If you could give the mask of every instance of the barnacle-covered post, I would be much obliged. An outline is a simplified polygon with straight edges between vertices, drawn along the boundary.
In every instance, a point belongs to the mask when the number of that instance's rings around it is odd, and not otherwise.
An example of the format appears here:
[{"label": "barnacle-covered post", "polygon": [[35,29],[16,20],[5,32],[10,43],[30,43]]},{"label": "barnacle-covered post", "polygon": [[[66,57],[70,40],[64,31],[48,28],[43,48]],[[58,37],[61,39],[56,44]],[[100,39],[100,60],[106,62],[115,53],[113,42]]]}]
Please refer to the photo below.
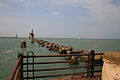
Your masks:
[{"label": "barnacle-covered post", "polygon": [[31,39],[31,43],[34,43],[34,37],[33,28],[31,33],[28,34],[30,34],[29,38]]}]

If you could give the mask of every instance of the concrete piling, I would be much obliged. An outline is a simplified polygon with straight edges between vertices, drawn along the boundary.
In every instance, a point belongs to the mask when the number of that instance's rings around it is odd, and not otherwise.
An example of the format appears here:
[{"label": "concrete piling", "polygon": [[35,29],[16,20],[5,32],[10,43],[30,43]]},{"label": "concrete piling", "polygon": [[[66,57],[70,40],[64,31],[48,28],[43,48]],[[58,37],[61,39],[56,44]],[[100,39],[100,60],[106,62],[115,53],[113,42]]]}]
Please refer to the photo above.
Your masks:
[{"label": "concrete piling", "polygon": [[[91,52],[92,51],[86,50],[73,50],[73,47],[69,46],[59,45],[60,44],[51,43],[47,41],[41,40],[33,40],[36,42],[40,45],[42,46],[40,47],[45,47],[50,51],[56,52],[63,55],[66,54],[90,54]],[[78,56],[68,56],[64,58],[67,60],[75,61],[75,62],[71,64],[78,64],[78,61],[77,63],[79,57],[80,59],[85,61],[89,59],[88,58],[87,56],[80,56],[82,57]]]},{"label": "concrete piling", "polygon": [[78,64],[77,60],[78,62],[78,56],[72,56],[71,59],[71,61],[77,61],[75,62],[70,63],[72,64]]},{"label": "concrete piling", "polygon": [[[64,58],[67,60],[71,60],[71,56],[68,56]],[[72,54],[72,51],[69,50],[65,53],[68,54]]]},{"label": "concrete piling", "polygon": [[20,44],[20,48],[26,48],[26,41],[25,40],[21,40]]}]

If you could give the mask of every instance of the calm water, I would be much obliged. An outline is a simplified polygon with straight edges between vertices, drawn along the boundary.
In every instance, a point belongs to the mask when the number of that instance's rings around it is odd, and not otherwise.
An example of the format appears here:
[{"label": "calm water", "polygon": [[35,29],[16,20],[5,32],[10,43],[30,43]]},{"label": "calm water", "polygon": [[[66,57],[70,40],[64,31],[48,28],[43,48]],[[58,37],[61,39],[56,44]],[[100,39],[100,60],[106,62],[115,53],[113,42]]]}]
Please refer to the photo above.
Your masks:
[{"label": "calm water", "polygon": [[[21,49],[19,48],[19,44],[20,40],[22,40],[23,38],[0,38],[0,80],[7,80],[8,76],[9,76],[17,58],[18,52],[24,51],[24,55],[25,55],[27,51],[32,51],[36,54],[42,55],[49,54],[59,54],[57,53],[50,52],[45,48],[39,47],[39,45],[37,43],[31,44],[28,39],[26,39],[24,38],[27,42],[27,48],[25,49]],[[109,39],[68,39],[58,38],[60,39],[56,38],[51,38],[43,39],[42,37],[42,40],[47,40],[45,41],[53,42],[59,44],[61,44],[67,46],[72,46],[74,49],[79,50],[77,49],[91,50],[95,50],[97,52],[115,51],[120,51],[120,40],[114,39],[115,40]],[[63,66],[69,67],[74,66],[76,65],[64,64],[55,64],[53,65],[43,65],[35,66],[36,68],[40,68],[39,69],[44,67],[45,68],[49,68],[47,67],[51,68],[55,66],[56,67],[65,67]],[[58,74],[64,72],[64,73],[67,72],[67,73],[70,72],[76,72],[79,70],[68,70],[66,71],[62,71],[48,72],[34,73],[37,75],[41,75],[46,74],[44,75],[51,74]],[[55,58],[51,60],[50,58],[41,58],[40,61],[50,61],[57,60],[55,61],[61,60],[61,61],[65,59],[61,58]],[[80,64],[76,66],[82,65]],[[40,59],[36,60],[37,61]],[[41,80],[43,80],[42,78]]]}]

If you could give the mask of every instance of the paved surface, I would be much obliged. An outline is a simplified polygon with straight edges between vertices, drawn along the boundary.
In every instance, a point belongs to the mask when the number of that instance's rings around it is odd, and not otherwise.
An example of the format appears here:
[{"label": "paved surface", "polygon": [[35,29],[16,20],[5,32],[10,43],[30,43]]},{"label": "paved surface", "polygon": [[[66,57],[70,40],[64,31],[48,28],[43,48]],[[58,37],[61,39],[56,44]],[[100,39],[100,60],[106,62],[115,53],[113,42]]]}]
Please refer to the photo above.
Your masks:
[{"label": "paved surface", "polygon": [[88,78],[80,76],[74,76],[73,78],[71,77],[67,77],[54,79],[49,79],[52,80],[102,80],[101,77],[101,75],[94,75],[96,76],[92,78]]}]

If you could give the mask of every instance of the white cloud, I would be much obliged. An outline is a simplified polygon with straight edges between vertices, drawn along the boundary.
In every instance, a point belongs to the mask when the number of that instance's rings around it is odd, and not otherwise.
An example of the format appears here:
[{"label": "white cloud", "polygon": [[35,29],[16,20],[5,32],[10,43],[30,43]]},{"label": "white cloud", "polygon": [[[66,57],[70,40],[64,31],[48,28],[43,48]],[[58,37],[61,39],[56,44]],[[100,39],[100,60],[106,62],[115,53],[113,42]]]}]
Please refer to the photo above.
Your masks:
[{"label": "white cloud", "polygon": [[50,1],[57,5],[65,5],[76,6],[81,5],[79,4],[83,2],[83,0],[52,0]]},{"label": "white cloud", "polygon": [[51,0],[53,3],[54,4],[58,6],[61,6],[63,9],[63,6],[80,7],[79,6],[86,8],[88,11],[88,15],[92,17],[93,19],[92,20],[99,22],[99,21],[102,22],[110,22],[115,21],[113,22],[120,21],[120,14],[119,16],[120,12],[120,6],[112,4],[111,2],[110,4],[110,0]]},{"label": "white cloud", "polygon": [[54,12],[50,15],[55,16],[60,16],[61,14],[57,12]]},{"label": "white cloud", "polygon": [[86,5],[84,7],[88,9],[90,11],[90,15],[94,17],[95,19],[96,20],[104,22],[105,20],[105,22],[108,21],[106,22],[111,21],[116,21],[120,19],[120,15],[119,17],[120,11],[120,6],[115,5],[111,4],[108,0],[88,0],[90,1],[86,0]]},{"label": "white cloud", "polygon": [[25,7],[33,7],[38,6],[36,7],[41,6],[43,5],[41,4],[43,4],[47,1],[45,0],[11,0],[11,2],[13,2],[17,3],[22,6]]},{"label": "white cloud", "polygon": [[23,6],[27,7],[31,7],[35,4],[30,0],[13,0],[13,1],[18,3]]},{"label": "white cloud", "polygon": [[7,4],[0,2],[0,8],[6,7],[7,5]]},{"label": "white cloud", "polygon": [[[10,0],[13,1],[9,3],[13,3],[8,5],[13,5],[14,3],[20,5],[24,7],[33,7],[38,6],[36,7],[44,6],[48,8],[52,13],[49,15],[54,16],[59,16],[64,15],[63,12],[59,12],[61,11],[65,11],[63,10],[65,7],[66,11],[68,7],[73,9],[77,7],[77,11],[79,8],[80,7],[82,7],[88,10],[86,11],[87,15],[87,16],[81,18],[78,20],[77,18],[75,22],[77,23],[81,22],[80,24],[75,24],[73,21],[73,24],[71,23],[66,22],[64,22],[65,24],[61,25],[65,27],[66,27],[67,24],[71,25],[69,26],[76,25],[76,30],[82,25],[82,22],[84,22],[83,25],[87,31],[86,31],[88,34],[93,33],[91,34],[96,34],[96,35],[100,34],[104,35],[106,33],[116,34],[119,33],[120,27],[119,29],[120,21],[120,6],[110,3],[110,0]],[[31,21],[27,20],[19,19],[19,17],[16,18],[12,17],[6,17],[0,16],[0,25],[3,26],[0,32],[5,31],[3,29],[8,29],[10,25],[11,26],[16,29],[16,33],[19,26],[20,29],[18,29],[19,30],[21,29],[21,34],[23,28],[20,28],[21,26],[26,26],[26,24],[30,24],[30,26],[36,24],[40,24],[40,26],[47,26],[41,30],[45,31],[47,27],[51,25],[52,27],[56,27],[57,30],[56,24],[57,25],[59,26],[59,24],[53,21],[52,23],[52,19],[49,18],[50,21],[45,21],[43,22],[39,20],[33,20],[33,18],[31,18]],[[6,7],[7,5],[3,3],[0,2],[0,8],[2,7]],[[58,9],[62,6],[61,10],[55,10]],[[85,31],[82,27],[83,30],[82,31]],[[49,29],[47,29],[48,31],[49,33]],[[75,31],[77,32],[81,32],[79,31]],[[77,15],[78,16],[82,14]],[[89,27],[86,27],[87,25]],[[54,12],[51,11],[56,11]],[[41,17],[40,19],[42,20]],[[35,29],[38,30],[40,29]],[[47,7],[51,7],[49,8]],[[82,10],[81,8],[80,10]],[[33,22],[34,21],[36,22]],[[7,27],[4,27],[5,26]],[[17,25],[17,28],[16,27]],[[9,30],[8,31],[9,33]]]},{"label": "white cloud", "polygon": [[85,0],[11,0],[12,2],[16,2],[25,7],[32,7],[37,6],[41,6],[41,4],[44,4],[49,3],[50,6],[50,4],[55,5],[60,5],[60,6],[64,5],[77,6]]},{"label": "white cloud", "polygon": [[[89,14],[87,15],[92,17],[90,17],[90,21],[93,20],[93,21],[102,22],[110,22],[114,21],[112,22],[120,21],[120,15],[119,17],[120,11],[120,6],[112,4],[112,3],[109,2],[112,0],[11,0],[12,2],[16,2],[20,5],[24,6],[25,7],[32,7],[36,6],[39,7],[45,5],[49,4],[48,5],[48,7],[51,5],[55,5],[55,7],[58,7],[58,8],[55,9],[60,9],[66,8],[66,6],[73,7],[82,7],[87,9],[88,10],[87,14]],[[61,14],[57,12],[54,12],[50,15],[55,16],[60,16]],[[5,4],[0,2],[0,7],[4,7],[7,5]],[[89,20],[89,18],[85,18],[85,19],[82,18],[81,20]],[[61,8],[59,7],[61,7],[63,8]]]}]

